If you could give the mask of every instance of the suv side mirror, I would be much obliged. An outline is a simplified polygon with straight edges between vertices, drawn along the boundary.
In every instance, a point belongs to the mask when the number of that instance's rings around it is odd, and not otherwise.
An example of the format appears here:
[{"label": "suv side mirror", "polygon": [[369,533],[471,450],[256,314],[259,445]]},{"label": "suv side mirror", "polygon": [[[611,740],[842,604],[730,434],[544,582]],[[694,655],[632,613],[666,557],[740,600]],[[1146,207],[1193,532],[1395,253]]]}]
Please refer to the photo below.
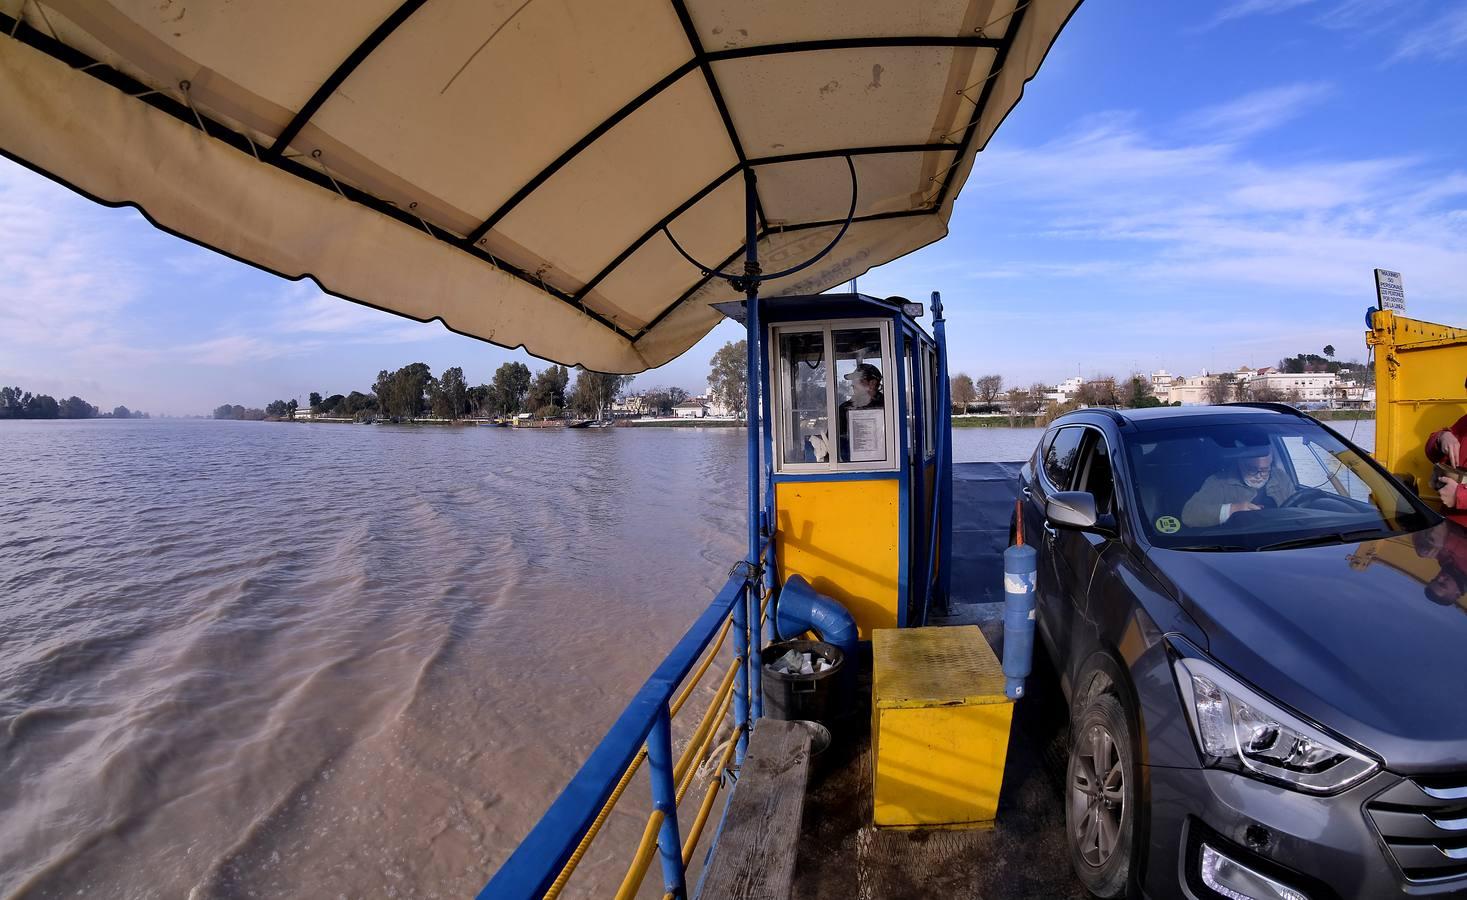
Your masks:
[{"label": "suv side mirror", "polygon": [[1080,491],[1056,492],[1048,498],[1045,508],[1045,515],[1052,525],[1059,528],[1095,533],[1107,537],[1115,536],[1117,532],[1114,516],[1098,514],[1093,493]]}]

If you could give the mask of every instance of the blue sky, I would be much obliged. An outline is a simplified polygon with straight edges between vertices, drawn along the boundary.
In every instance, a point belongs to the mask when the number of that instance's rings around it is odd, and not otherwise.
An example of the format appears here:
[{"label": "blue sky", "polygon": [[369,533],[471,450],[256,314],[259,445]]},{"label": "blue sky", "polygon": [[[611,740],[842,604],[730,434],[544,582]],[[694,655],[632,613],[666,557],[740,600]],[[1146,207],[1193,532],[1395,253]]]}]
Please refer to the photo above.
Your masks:
[{"label": "blue sky", "polygon": [[[1271,363],[1284,355],[1335,345],[1342,357],[1363,357],[1363,310],[1374,301],[1372,268],[1402,270],[1410,315],[1467,325],[1467,3],[1460,0],[1225,0],[1183,3],[1131,0],[1086,0],[1019,106],[982,155],[958,203],[948,239],[860,278],[862,292],[923,298],[940,289],[948,306],[952,370],[1002,373],[1010,384],[1163,367],[1175,372]],[[367,389],[379,369],[421,360],[437,371],[459,364],[476,384],[507,359],[539,360],[321,295],[312,284],[283,281],[157,232],[131,211],[104,210],[10,163],[0,165],[0,383],[173,414],[202,413],[224,402],[256,405],[309,392]],[[674,384],[701,391],[711,353],[739,332],[725,323],[680,360],[638,377],[636,387]]]}]

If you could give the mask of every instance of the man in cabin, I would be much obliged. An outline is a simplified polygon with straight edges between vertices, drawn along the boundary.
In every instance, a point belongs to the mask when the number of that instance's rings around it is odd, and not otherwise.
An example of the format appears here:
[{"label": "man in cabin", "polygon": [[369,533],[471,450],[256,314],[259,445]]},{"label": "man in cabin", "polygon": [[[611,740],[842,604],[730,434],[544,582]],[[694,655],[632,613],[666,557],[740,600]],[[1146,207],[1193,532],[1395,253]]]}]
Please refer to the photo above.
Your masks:
[{"label": "man in cabin", "polygon": [[1227,452],[1228,462],[1222,470],[1209,476],[1184,507],[1181,521],[1189,527],[1212,527],[1228,521],[1233,515],[1279,506],[1292,495],[1293,491],[1281,469],[1274,466],[1271,446],[1267,441],[1243,446]]},{"label": "man in cabin", "polygon": [[1467,439],[1467,416],[1463,416],[1448,428],[1444,428],[1430,435],[1425,444],[1426,457],[1436,466],[1431,484],[1441,498],[1443,516],[1467,527],[1467,478],[1463,477],[1464,454],[1461,447]]},{"label": "man in cabin", "polygon": [[[873,425],[879,426],[881,434],[874,436],[865,430],[855,436],[854,447],[857,455],[853,458],[852,421],[852,411],[885,409],[881,372],[874,364],[861,363],[851,372],[845,375],[844,379],[850,382],[851,397],[839,405],[840,438],[839,443],[840,461],[867,461],[884,458],[885,454],[884,416],[876,416]],[[873,441],[880,442],[880,453],[875,449]],[[855,417],[860,418],[865,414],[857,412]]]}]

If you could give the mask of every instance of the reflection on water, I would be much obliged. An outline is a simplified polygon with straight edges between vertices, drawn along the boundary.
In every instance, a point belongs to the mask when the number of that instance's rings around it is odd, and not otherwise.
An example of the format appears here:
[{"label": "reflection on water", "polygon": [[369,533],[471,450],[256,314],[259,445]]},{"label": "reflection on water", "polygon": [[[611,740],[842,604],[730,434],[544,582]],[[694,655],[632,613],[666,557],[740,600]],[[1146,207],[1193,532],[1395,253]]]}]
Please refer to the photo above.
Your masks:
[{"label": "reflection on water", "polygon": [[[563,431],[366,427],[229,422],[92,420],[0,424],[0,884],[0,896],[50,897],[104,889],[117,897],[332,896],[448,897],[472,895],[527,831],[661,657],[712,596],[743,547],[743,433],[737,430],[625,429]],[[647,788],[640,778],[590,854],[567,895],[604,896],[614,888],[641,830]],[[957,429],[954,460],[1014,460],[1032,453],[1039,429]]]},{"label": "reflection on water", "polygon": [[[0,483],[6,485],[0,528],[0,895],[49,896],[106,888],[119,896],[465,896],[474,893],[546,806],[662,655],[706,604],[743,548],[743,443],[740,431],[633,430],[533,431],[94,420],[89,422],[7,423],[0,430]],[[634,844],[640,827],[629,815],[612,819],[605,847]],[[595,859],[580,892],[603,894],[611,871]]]}]

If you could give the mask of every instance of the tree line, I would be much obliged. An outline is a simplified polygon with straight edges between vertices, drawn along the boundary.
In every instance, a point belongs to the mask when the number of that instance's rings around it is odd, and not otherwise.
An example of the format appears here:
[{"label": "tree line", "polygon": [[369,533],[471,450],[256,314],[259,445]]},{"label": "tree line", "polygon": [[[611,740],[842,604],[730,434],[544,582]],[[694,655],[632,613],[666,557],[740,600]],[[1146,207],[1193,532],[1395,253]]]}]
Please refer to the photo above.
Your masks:
[{"label": "tree line", "polygon": [[150,418],[148,413],[130,410],[125,406],[117,406],[110,412],[104,413],[95,406],[74,395],[59,401],[52,396],[24,391],[18,386],[0,386],[0,419],[79,419],[102,418]]},{"label": "tree line", "polygon": [[[633,377],[602,374],[578,367],[573,372],[564,365],[552,365],[533,375],[525,363],[509,362],[500,366],[489,383],[470,386],[461,367],[450,367],[437,377],[426,363],[416,362],[391,371],[381,370],[369,391],[327,394],[312,391],[308,397],[311,413],[334,418],[410,420],[427,417],[455,420],[467,417],[504,417],[526,413],[545,418],[556,418],[569,414],[587,418],[600,416],[623,392]],[[276,400],[260,410],[226,404],[215,409],[214,418],[239,419],[295,418],[298,402]]]}]

